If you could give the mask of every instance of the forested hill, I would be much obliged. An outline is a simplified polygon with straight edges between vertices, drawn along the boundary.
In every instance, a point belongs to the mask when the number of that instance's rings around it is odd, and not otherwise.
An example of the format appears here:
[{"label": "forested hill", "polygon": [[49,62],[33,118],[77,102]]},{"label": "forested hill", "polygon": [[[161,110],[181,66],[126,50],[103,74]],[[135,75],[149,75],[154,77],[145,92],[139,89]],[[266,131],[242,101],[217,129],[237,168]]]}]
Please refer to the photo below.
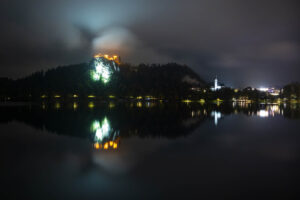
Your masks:
[{"label": "forested hill", "polygon": [[112,74],[109,82],[105,83],[100,81],[96,81],[91,78],[91,73],[94,67],[91,63],[83,63],[74,65],[62,66],[49,70],[45,72],[41,71],[21,79],[13,80],[5,78],[0,78],[0,94],[2,97],[7,96],[18,99],[38,99],[42,96],[51,98],[56,95],[63,97],[73,96],[75,94],[81,97],[85,97],[89,95],[93,95],[99,97],[104,97],[108,95],[113,95],[117,97],[123,97],[149,95],[158,97],[169,98],[180,98],[189,95],[191,87],[204,87],[205,83],[194,71],[187,66],[174,63],[160,65],[156,64],[150,65],[141,64],[137,66],[133,66],[128,64],[120,64],[120,70]]}]

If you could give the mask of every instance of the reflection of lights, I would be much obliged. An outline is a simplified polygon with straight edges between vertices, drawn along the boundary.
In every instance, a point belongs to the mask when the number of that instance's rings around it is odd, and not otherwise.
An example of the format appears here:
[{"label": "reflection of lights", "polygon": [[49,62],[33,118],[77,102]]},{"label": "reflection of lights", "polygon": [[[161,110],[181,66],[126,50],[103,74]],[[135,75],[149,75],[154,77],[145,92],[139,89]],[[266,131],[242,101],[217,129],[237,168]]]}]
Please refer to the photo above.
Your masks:
[{"label": "reflection of lights", "polygon": [[233,101],[232,103],[232,107],[235,108],[237,104],[236,101]]},{"label": "reflection of lights", "polygon": [[91,109],[93,109],[95,106],[93,102],[89,102],[88,107]]},{"label": "reflection of lights", "polygon": [[204,104],[205,103],[205,99],[200,99],[199,102],[200,104]]},{"label": "reflection of lights", "polygon": [[196,116],[195,115],[195,111],[192,111],[191,114],[192,117]]},{"label": "reflection of lights", "polygon": [[94,144],[94,148],[96,149],[100,149],[100,144],[102,148],[102,145],[97,142]]},{"label": "reflection of lights", "polygon": [[109,120],[105,117],[101,122],[97,120],[94,121],[91,126],[91,131],[94,132],[94,148],[97,149],[102,149],[106,150],[111,149],[117,149],[119,145],[118,146],[119,140],[119,136],[118,138],[119,132],[114,130],[111,128]]},{"label": "reflection of lights", "polygon": [[142,102],[137,102],[136,106],[140,108],[142,107]]},{"label": "reflection of lights", "polygon": [[257,112],[257,116],[262,117],[267,117],[271,116],[274,117],[276,115],[282,115],[282,112],[279,106],[280,105],[274,104],[270,105],[267,105],[265,109],[262,109]]},{"label": "reflection of lights", "polygon": [[103,145],[98,143],[97,141],[94,145],[94,148],[98,150],[101,149],[107,150],[112,149],[117,149],[118,147],[118,145],[119,139],[118,139],[114,141],[110,141],[103,144]]},{"label": "reflection of lights", "polygon": [[115,104],[113,102],[109,102],[109,105],[108,106],[110,109],[115,107]]},{"label": "reflection of lights", "polygon": [[104,138],[109,136],[110,130],[110,126],[108,121],[107,118],[104,118],[104,119],[101,123],[100,125],[99,121],[95,121],[93,124],[93,127],[96,132],[95,135],[95,139],[98,141],[102,141]]},{"label": "reflection of lights", "polygon": [[75,111],[78,107],[78,105],[75,101],[73,104],[73,108]]},{"label": "reflection of lights", "polygon": [[55,108],[58,109],[60,109],[61,108],[61,104],[58,102],[55,103]]},{"label": "reflection of lights", "polygon": [[118,145],[117,143],[113,143],[113,149],[117,149]]},{"label": "reflection of lights", "polygon": [[270,108],[270,110],[276,113],[279,113],[279,106],[277,105],[271,105]]},{"label": "reflection of lights", "polygon": [[54,98],[60,98],[62,96],[58,95],[54,95]]},{"label": "reflection of lights", "polygon": [[214,123],[217,127],[218,124],[218,121],[221,117],[221,113],[217,111],[213,111],[211,114],[212,117],[214,117]]},{"label": "reflection of lights", "polygon": [[105,143],[104,145],[104,149],[108,149],[108,143]]},{"label": "reflection of lights", "polygon": [[268,111],[266,110],[259,110],[257,113],[258,116],[264,118],[264,117],[268,117],[269,115]]}]

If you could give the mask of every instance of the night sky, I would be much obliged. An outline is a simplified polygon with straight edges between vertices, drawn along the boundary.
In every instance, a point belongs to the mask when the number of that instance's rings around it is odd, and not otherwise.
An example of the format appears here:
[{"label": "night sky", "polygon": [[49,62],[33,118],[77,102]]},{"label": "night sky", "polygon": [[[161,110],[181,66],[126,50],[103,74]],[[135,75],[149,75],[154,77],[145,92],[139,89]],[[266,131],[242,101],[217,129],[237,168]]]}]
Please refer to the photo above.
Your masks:
[{"label": "night sky", "polygon": [[202,77],[208,81],[213,79],[215,75],[228,86],[241,87],[250,85],[255,87],[262,86],[281,86],[292,81],[300,81],[300,23],[299,0],[170,0],[131,0],[110,0],[104,1],[83,0],[0,0],[0,77],[18,78],[39,70],[52,68],[58,66],[85,62],[90,60],[94,53],[118,53],[123,61],[135,64],[142,63],[156,63],[177,62],[191,66]]}]

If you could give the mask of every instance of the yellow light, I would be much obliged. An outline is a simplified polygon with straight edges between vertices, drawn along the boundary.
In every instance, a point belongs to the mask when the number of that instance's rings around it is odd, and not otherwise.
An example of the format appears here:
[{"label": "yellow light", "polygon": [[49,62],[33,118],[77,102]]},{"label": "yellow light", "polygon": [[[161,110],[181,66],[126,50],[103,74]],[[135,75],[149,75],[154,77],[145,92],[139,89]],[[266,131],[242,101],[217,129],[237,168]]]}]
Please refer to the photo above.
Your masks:
[{"label": "yellow light", "polygon": [[137,104],[137,107],[141,108],[142,107],[142,103],[141,102],[137,102],[136,106]]},{"label": "yellow light", "polygon": [[56,109],[60,109],[61,106],[59,102],[57,102],[56,104],[55,102],[55,107]]},{"label": "yellow light", "polygon": [[75,111],[78,107],[78,105],[75,101],[73,104],[73,108]]},{"label": "yellow light", "polygon": [[100,147],[99,143],[95,143],[94,146],[95,147],[93,148],[100,149]]},{"label": "yellow light", "polygon": [[113,144],[113,149],[117,149],[118,148],[118,144],[116,143]]},{"label": "yellow light", "polygon": [[89,95],[88,98],[94,98],[97,97],[93,95]]},{"label": "yellow light", "polygon": [[74,93],[73,98],[78,98],[78,96],[79,95],[75,94]]},{"label": "yellow light", "polygon": [[41,98],[47,98],[47,96],[46,95],[42,95]]},{"label": "yellow light", "polygon": [[192,101],[188,99],[184,100],[182,100],[182,102],[187,103],[191,103]]},{"label": "yellow light", "polygon": [[113,141],[109,141],[109,146],[113,146]]},{"label": "yellow light", "polygon": [[112,102],[109,103],[109,108],[114,108],[115,106],[116,105]]},{"label": "yellow light", "polygon": [[94,109],[94,105],[95,106],[93,102],[89,102],[88,107],[92,109],[93,107]]},{"label": "yellow light", "polygon": [[60,98],[62,96],[58,95],[54,95],[54,98]]},{"label": "yellow light", "polygon": [[135,98],[137,99],[143,99],[143,97],[142,96],[138,96],[138,97]]},{"label": "yellow light", "polygon": [[115,98],[115,96],[113,95],[109,95],[109,98]]},{"label": "yellow light", "polygon": [[105,143],[104,145],[104,149],[108,149],[108,143]]}]

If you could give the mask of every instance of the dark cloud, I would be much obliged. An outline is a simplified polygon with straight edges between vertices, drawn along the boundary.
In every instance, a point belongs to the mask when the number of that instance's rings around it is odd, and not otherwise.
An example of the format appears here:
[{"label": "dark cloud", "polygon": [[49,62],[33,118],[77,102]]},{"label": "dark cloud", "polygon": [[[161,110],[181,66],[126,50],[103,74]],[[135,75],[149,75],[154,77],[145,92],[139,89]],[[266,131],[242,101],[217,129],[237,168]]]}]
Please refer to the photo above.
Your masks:
[{"label": "dark cloud", "polygon": [[212,78],[217,74],[226,84],[234,86],[259,85],[279,85],[294,81],[300,81],[299,73],[300,55],[300,26],[298,20],[300,16],[298,11],[299,3],[295,0],[254,0],[250,1],[230,0],[162,0],[158,1],[138,0],[105,0],[101,1],[91,0],[54,0],[50,1],[42,0],[1,0],[0,5],[0,24],[1,28],[0,37],[0,76],[19,77],[33,72],[37,70],[45,69],[59,65],[69,64],[87,61],[96,52],[120,53],[123,61],[134,63],[169,62],[174,61],[190,65],[197,72],[208,80]]}]

